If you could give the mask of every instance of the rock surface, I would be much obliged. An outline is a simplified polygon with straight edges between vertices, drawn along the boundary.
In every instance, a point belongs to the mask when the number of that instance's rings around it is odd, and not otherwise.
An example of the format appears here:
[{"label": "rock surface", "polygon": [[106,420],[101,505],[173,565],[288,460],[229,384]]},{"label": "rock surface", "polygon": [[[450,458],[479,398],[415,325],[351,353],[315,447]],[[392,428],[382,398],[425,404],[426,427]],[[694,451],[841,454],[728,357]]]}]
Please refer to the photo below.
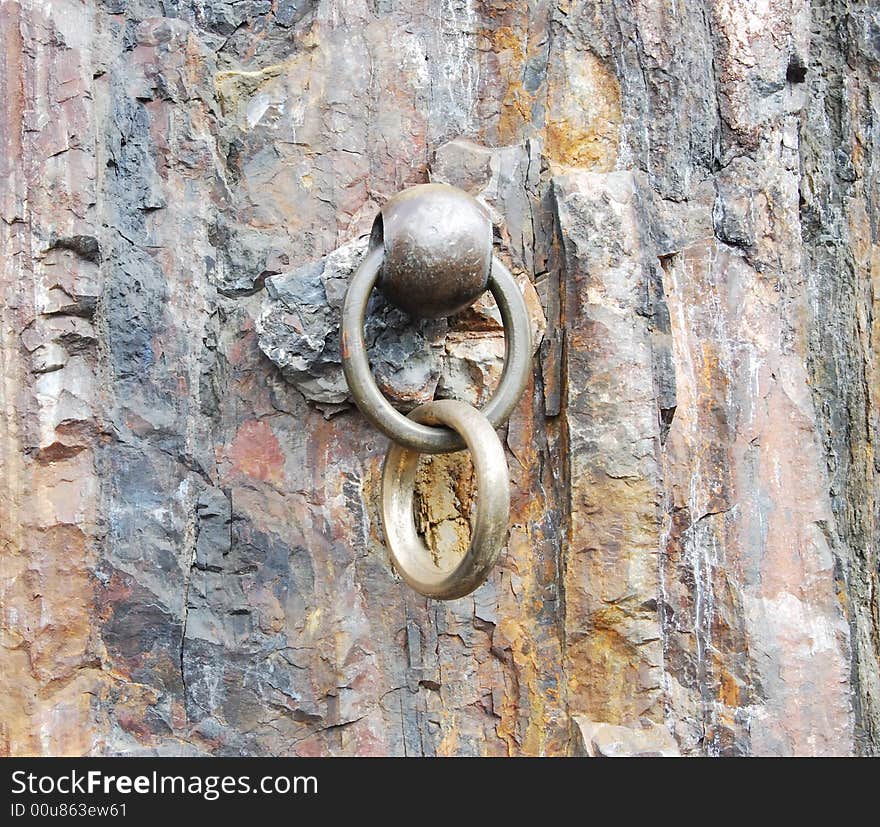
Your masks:
[{"label": "rock surface", "polygon": [[[2,287],[0,505],[0,752],[5,754],[718,755],[875,754],[880,750],[877,439],[880,342],[879,13],[860,0],[742,4],[724,0],[544,2],[205,2],[145,0],[11,0],[0,5],[0,247]],[[538,347],[532,383],[501,435],[509,453],[512,505],[508,545],[490,580],[469,598],[442,604],[411,594],[391,570],[378,523],[379,470],[386,443],[346,401],[336,336],[342,293],[379,205],[400,188],[432,179],[463,186],[491,208],[497,251],[521,281]],[[367,331],[379,383],[402,409],[437,395],[483,402],[500,370],[504,339],[490,300],[450,320],[418,327],[374,299]],[[417,517],[442,556],[461,549],[472,492],[467,462],[453,454],[423,468]]]},{"label": "rock surface", "polygon": [[588,757],[678,757],[680,753],[677,744],[667,728],[660,724],[652,724],[630,727],[593,722],[581,716],[576,716],[575,721],[582,739],[582,746],[575,753]]},{"label": "rock surface", "polygon": [[[267,284],[268,301],[256,324],[259,345],[264,354],[281,369],[282,376],[294,385],[304,396],[329,413],[344,409],[349,393],[341,365],[340,338],[342,307],[348,282],[366,253],[367,239],[360,239],[339,248],[317,262],[311,262],[292,272],[270,278]],[[404,313],[385,302],[375,290],[367,310],[368,316],[364,334],[376,380],[382,389],[396,400],[412,406],[433,399],[440,375],[440,356],[446,324],[444,320],[416,324]]]},{"label": "rock surface", "polygon": [[[501,317],[490,294],[480,298],[470,309],[448,320],[415,320],[389,303],[375,290],[368,305],[364,334],[373,374],[380,389],[404,411],[435,398],[457,398],[482,405],[499,378],[504,364],[504,338]],[[348,283],[367,251],[367,238],[360,238],[336,249],[318,261],[266,280],[267,296],[256,326],[260,350],[281,369],[282,376],[328,415],[346,409],[351,401],[341,364],[340,339],[342,308]],[[535,350],[540,346],[546,325],[542,308],[532,282],[524,274],[520,280],[530,314],[532,340]]]}]

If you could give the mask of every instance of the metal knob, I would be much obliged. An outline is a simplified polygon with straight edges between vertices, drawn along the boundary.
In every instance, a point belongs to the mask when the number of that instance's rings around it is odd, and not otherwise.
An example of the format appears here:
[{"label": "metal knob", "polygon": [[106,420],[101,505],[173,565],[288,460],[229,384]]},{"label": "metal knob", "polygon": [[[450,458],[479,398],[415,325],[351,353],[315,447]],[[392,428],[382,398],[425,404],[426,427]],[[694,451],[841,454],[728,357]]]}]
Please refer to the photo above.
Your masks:
[{"label": "metal knob", "polygon": [[488,214],[474,198],[458,188],[444,184],[424,184],[407,189],[390,198],[375,219],[370,240],[370,248],[382,247],[384,255],[377,286],[388,300],[412,316],[430,318],[450,316],[468,307],[487,289],[492,259],[492,226]]}]

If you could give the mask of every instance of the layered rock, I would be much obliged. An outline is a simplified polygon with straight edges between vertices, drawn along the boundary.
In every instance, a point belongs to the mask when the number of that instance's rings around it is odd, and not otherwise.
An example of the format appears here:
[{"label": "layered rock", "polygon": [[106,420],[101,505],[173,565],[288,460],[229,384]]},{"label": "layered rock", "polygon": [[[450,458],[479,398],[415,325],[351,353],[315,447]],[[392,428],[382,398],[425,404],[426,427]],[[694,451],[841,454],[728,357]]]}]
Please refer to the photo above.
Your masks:
[{"label": "layered rock", "polygon": [[[870,754],[878,750],[877,490],[878,222],[876,10],[852,0],[753,6],[716,0],[684,2],[374,3],[340,0],[289,3],[19,2],[3,4],[0,229],[3,259],[0,750],[10,754]],[[400,188],[431,179],[450,182],[481,198],[494,216],[496,252],[513,270],[529,303],[537,347],[532,383],[502,434],[509,455],[512,501],[509,542],[496,571],[473,596],[447,604],[412,595],[391,570],[378,525],[379,468],[386,444],[347,401],[335,341],[341,298],[379,205]],[[375,299],[367,327],[377,378],[401,409],[437,395],[484,401],[500,370],[504,339],[490,300],[450,320],[419,328]],[[443,555],[460,553],[471,494],[468,464],[458,455],[425,463],[418,518]]]}]

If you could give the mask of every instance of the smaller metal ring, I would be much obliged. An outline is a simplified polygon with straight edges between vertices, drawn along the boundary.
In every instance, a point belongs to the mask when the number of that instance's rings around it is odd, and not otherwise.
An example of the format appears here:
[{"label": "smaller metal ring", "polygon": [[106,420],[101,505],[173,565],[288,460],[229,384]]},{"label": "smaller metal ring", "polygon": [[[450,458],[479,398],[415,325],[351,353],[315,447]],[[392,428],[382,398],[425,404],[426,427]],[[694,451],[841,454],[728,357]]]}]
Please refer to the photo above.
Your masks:
[{"label": "smaller metal ring", "polygon": [[477,509],[469,547],[460,562],[450,570],[442,570],[434,564],[430,552],[416,530],[413,514],[414,486],[420,452],[392,443],[386,455],[382,475],[382,520],[387,546],[396,569],[409,586],[426,597],[449,600],[467,595],[483,583],[495,564],[506,539],[510,499],[508,468],[502,445],[488,419],[479,411],[466,403],[455,400],[440,400],[427,403],[413,410],[409,415],[414,422],[447,425],[462,436],[471,453],[477,482]]},{"label": "smaller metal ring", "polygon": [[[367,304],[382,265],[383,249],[379,246],[369,252],[350,281],[344,301],[342,319],[342,363],[345,377],[353,399],[365,417],[379,430],[393,441],[411,449],[425,453],[443,453],[461,450],[465,444],[460,436],[446,428],[430,428],[398,412],[382,394],[371,374],[363,332]],[[488,286],[495,299],[502,317],[505,334],[505,360],[498,386],[481,411],[496,429],[507,420],[522,395],[529,378],[531,358],[531,334],[525,301],[513,276],[498,258],[493,257]]]}]

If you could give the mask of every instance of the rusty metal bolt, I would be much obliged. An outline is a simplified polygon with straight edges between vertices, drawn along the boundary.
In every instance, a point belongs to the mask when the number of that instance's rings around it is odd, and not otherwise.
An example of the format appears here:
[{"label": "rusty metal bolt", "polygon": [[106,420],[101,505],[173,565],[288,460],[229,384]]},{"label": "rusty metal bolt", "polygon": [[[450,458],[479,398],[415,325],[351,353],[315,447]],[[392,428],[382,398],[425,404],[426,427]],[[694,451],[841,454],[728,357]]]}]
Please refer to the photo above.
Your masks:
[{"label": "rusty metal bolt", "polygon": [[466,192],[447,184],[423,184],[402,191],[388,200],[374,222],[370,242],[371,250],[382,246],[384,253],[377,286],[388,300],[412,316],[428,318],[446,317],[465,309],[487,289],[492,259],[492,227],[490,218],[482,206]]}]

